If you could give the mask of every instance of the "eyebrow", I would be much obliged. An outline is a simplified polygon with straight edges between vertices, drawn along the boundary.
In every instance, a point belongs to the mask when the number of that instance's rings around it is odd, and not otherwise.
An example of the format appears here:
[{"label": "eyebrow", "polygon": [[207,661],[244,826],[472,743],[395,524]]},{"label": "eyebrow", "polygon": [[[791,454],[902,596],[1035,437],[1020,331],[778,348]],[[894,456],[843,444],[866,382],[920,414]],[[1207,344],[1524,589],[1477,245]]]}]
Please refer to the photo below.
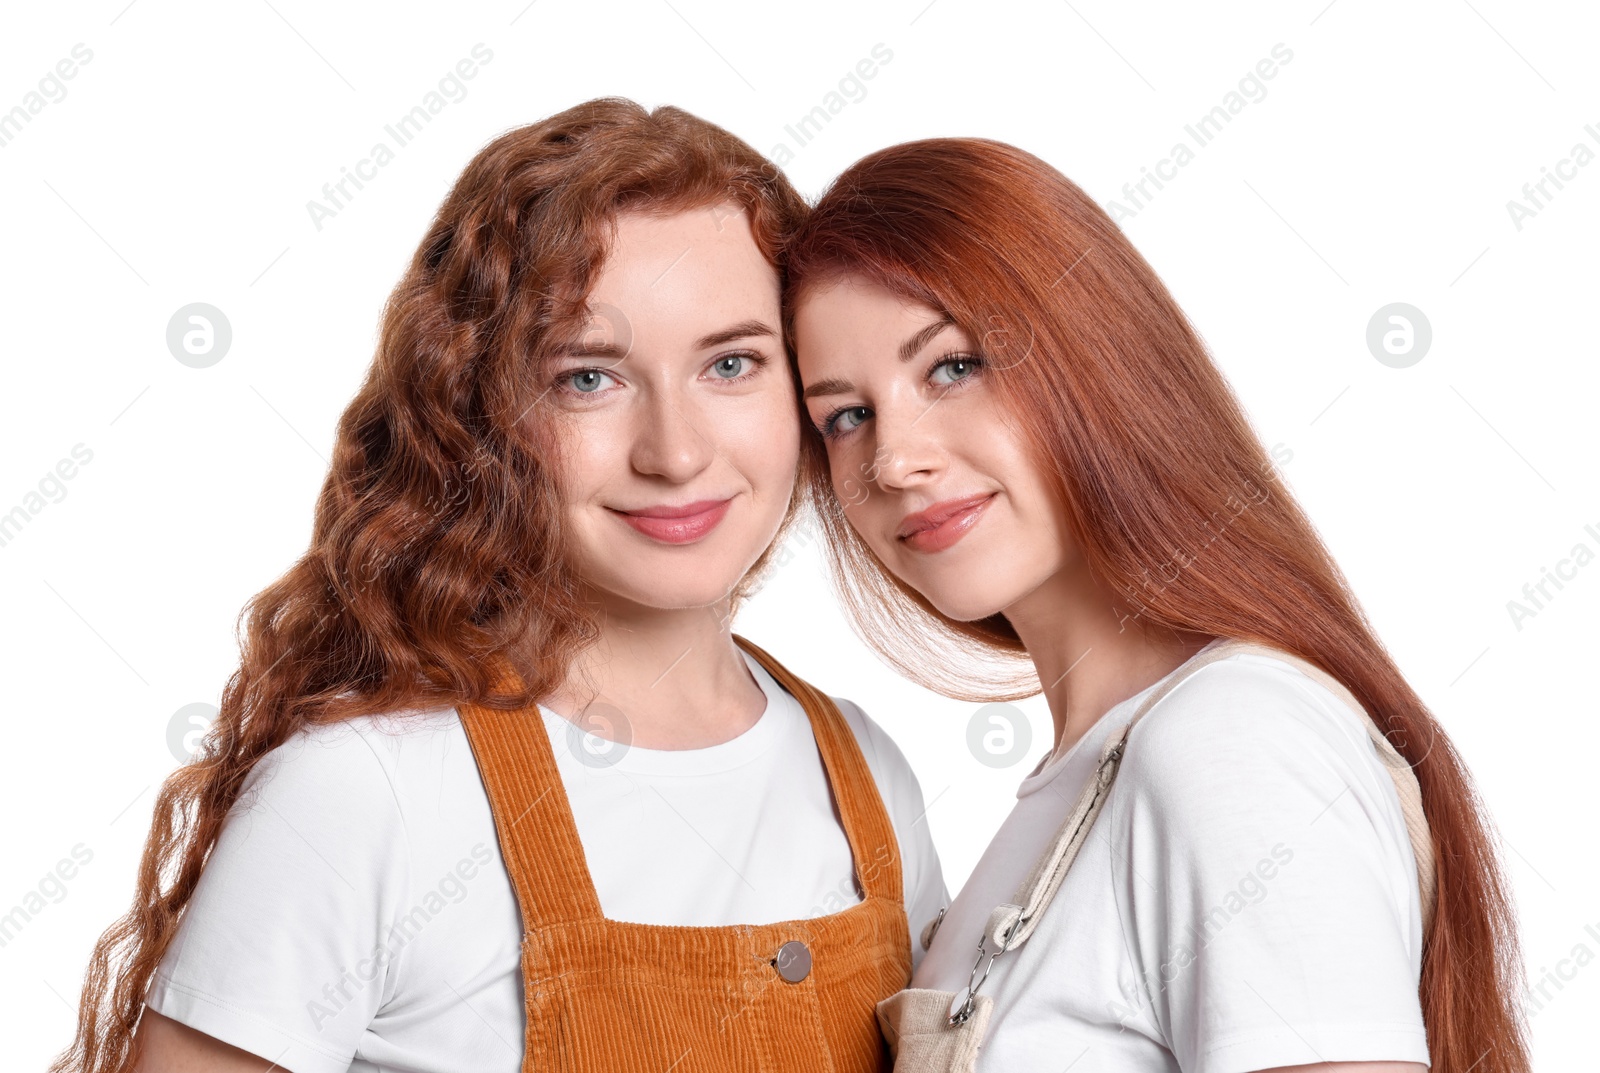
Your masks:
[{"label": "eyebrow", "polygon": [[[945,329],[956,324],[950,316],[946,316],[919,329],[901,343],[897,351],[900,362],[909,362],[935,337]],[[837,394],[847,394],[853,390],[853,386],[848,380],[833,378],[819,381],[804,389],[801,399]]]},{"label": "eyebrow", "polygon": [[[777,338],[777,332],[769,325],[759,319],[750,319],[707,334],[696,341],[693,347],[698,350],[709,349],[738,339],[758,337]],[[627,356],[626,351],[614,343],[586,344],[579,342],[556,348],[552,353],[557,356],[580,357],[603,357],[621,359]]]},{"label": "eyebrow", "polygon": [[922,328],[902,342],[898,350],[899,361],[908,362],[914,358],[928,342],[946,328],[954,325],[954,320],[946,314],[941,319]]},{"label": "eyebrow", "polygon": [[744,321],[722,330],[705,335],[696,344],[696,349],[709,349],[741,338],[764,337],[777,338],[777,332],[762,320],[752,319]]}]

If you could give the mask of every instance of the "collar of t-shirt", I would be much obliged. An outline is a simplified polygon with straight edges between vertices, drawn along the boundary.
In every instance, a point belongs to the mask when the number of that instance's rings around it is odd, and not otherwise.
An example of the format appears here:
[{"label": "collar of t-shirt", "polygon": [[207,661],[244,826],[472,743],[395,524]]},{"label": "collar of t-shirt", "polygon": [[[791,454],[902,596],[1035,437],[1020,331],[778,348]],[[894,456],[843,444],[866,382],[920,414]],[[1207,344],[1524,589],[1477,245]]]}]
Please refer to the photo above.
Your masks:
[{"label": "collar of t-shirt", "polygon": [[[765,709],[754,724],[732,739],[704,748],[676,750],[652,749],[630,745],[607,757],[606,767],[614,772],[634,775],[698,777],[731,770],[755,761],[792,736],[803,731],[809,736],[809,720],[799,702],[782,688],[768,672],[747,653],[740,651],[745,663],[765,698]],[[558,756],[564,752],[563,745],[577,745],[576,738],[584,732],[573,722],[541,705],[541,710]]]},{"label": "collar of t-shirt", "polygon": [[[1098,760],[1098,753],[1109,734],[1129,720],[1148,696],[1190,661],[1186,662],[1137,693],[1112,706],[1063,754],[1046,753],[1019,785],[1016,796],[1020,799],[1042,789],[1071,769],[1077,774],[1079,768],[1085,768]],[[1215,638],[1192,655],[1191,660],[1222,642],[1222,638]],[[1075,761],[1076,757],[1089,752],[1094,754],[1094,760]]]}]

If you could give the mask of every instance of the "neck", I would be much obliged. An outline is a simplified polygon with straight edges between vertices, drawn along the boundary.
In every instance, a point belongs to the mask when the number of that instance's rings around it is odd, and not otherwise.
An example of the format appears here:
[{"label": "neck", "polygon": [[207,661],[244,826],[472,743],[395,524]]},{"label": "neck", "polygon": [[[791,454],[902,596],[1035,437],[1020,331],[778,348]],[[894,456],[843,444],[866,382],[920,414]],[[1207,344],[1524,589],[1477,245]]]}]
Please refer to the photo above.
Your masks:
[{"label": "neck", "polygon": [[664,610],[603,599],[599,601],[600,637],[577,657],[562,688],[544,700],[546,707],[582,725],[585,710],[603,705],[622,712],[630,745],[650,749],[695,749],[720,744],[744,732],[762,716],[766,698],[753,678],[733,637],[726,601],[714,606]]},{"label": "neck", "polygon": [[1068,565],[1004,612],[1035,664],[1054,725],[1054,756],[1065,753],[1112,707],[1167,676],[1213,638],[1195,631],[1167,631],[1150,628],[1080,561]]}]

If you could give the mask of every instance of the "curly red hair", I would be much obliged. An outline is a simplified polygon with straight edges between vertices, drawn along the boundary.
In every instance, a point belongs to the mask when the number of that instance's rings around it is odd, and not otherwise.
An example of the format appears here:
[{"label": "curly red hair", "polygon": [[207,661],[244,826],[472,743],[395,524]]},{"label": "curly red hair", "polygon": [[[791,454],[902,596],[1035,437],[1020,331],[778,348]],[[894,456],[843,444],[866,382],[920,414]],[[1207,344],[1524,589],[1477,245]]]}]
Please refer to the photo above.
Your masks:
[{"label": "curly red hair", "polygon": [[[626,210],[665,213],[734,204],[744,211],[759,249],[777,269],[785,242],[805,216],[806,204],[773,164],[731,133],[672,106],[648,110],[626,99],[604,97],[499,136],[474,156],[444,201],[384,310],[377,352],[363,384],[340,418],[330,468],[318,498],[309,550],[283,576],[249,601],[238,669],[227,682],[217,717],[194,759],[167,778],[157,798],[131,910],[99,937],[83,985],[75,1040],[50,1066],[51,1073],[116,1073],[133,1065],[145,991],[175,931],[225,819],[254,763],[304,727],[367,715],[473,704],[516,709],[552,692],[597,628],[570,571],[551,463],[557,446],[536,405],[542,352],[575,338],[592,324],[585,298],[604,263],[615,217]],[[492,663],[513,665],[526,687],[518,694],[498,692]],[[772,548],[746,577],[759,575]]]}]

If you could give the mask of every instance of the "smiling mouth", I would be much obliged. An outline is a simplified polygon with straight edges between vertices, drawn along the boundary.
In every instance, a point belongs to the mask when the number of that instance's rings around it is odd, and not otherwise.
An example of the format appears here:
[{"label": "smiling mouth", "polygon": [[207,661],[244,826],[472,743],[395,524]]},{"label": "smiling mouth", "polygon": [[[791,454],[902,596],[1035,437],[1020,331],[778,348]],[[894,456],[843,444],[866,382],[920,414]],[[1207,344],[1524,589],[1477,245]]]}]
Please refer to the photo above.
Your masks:
[{"label": "smiling mouth", "polygon": [[896,532],[896,539],[917,551],[929,553],[943,551],[960,541],[977,523],[997,494],[992,492],[944,501],[922,511],[907,515]]},{"label": "smiling mouth", "polygon": [[689,544],[701,539],[711,532],[723,519],[732,501],[731,498],[718,500],[704,500],[681,505],[660,505],[628,510],[611,509],[619,518],[641,534],[660,543],[675,545]]}]

